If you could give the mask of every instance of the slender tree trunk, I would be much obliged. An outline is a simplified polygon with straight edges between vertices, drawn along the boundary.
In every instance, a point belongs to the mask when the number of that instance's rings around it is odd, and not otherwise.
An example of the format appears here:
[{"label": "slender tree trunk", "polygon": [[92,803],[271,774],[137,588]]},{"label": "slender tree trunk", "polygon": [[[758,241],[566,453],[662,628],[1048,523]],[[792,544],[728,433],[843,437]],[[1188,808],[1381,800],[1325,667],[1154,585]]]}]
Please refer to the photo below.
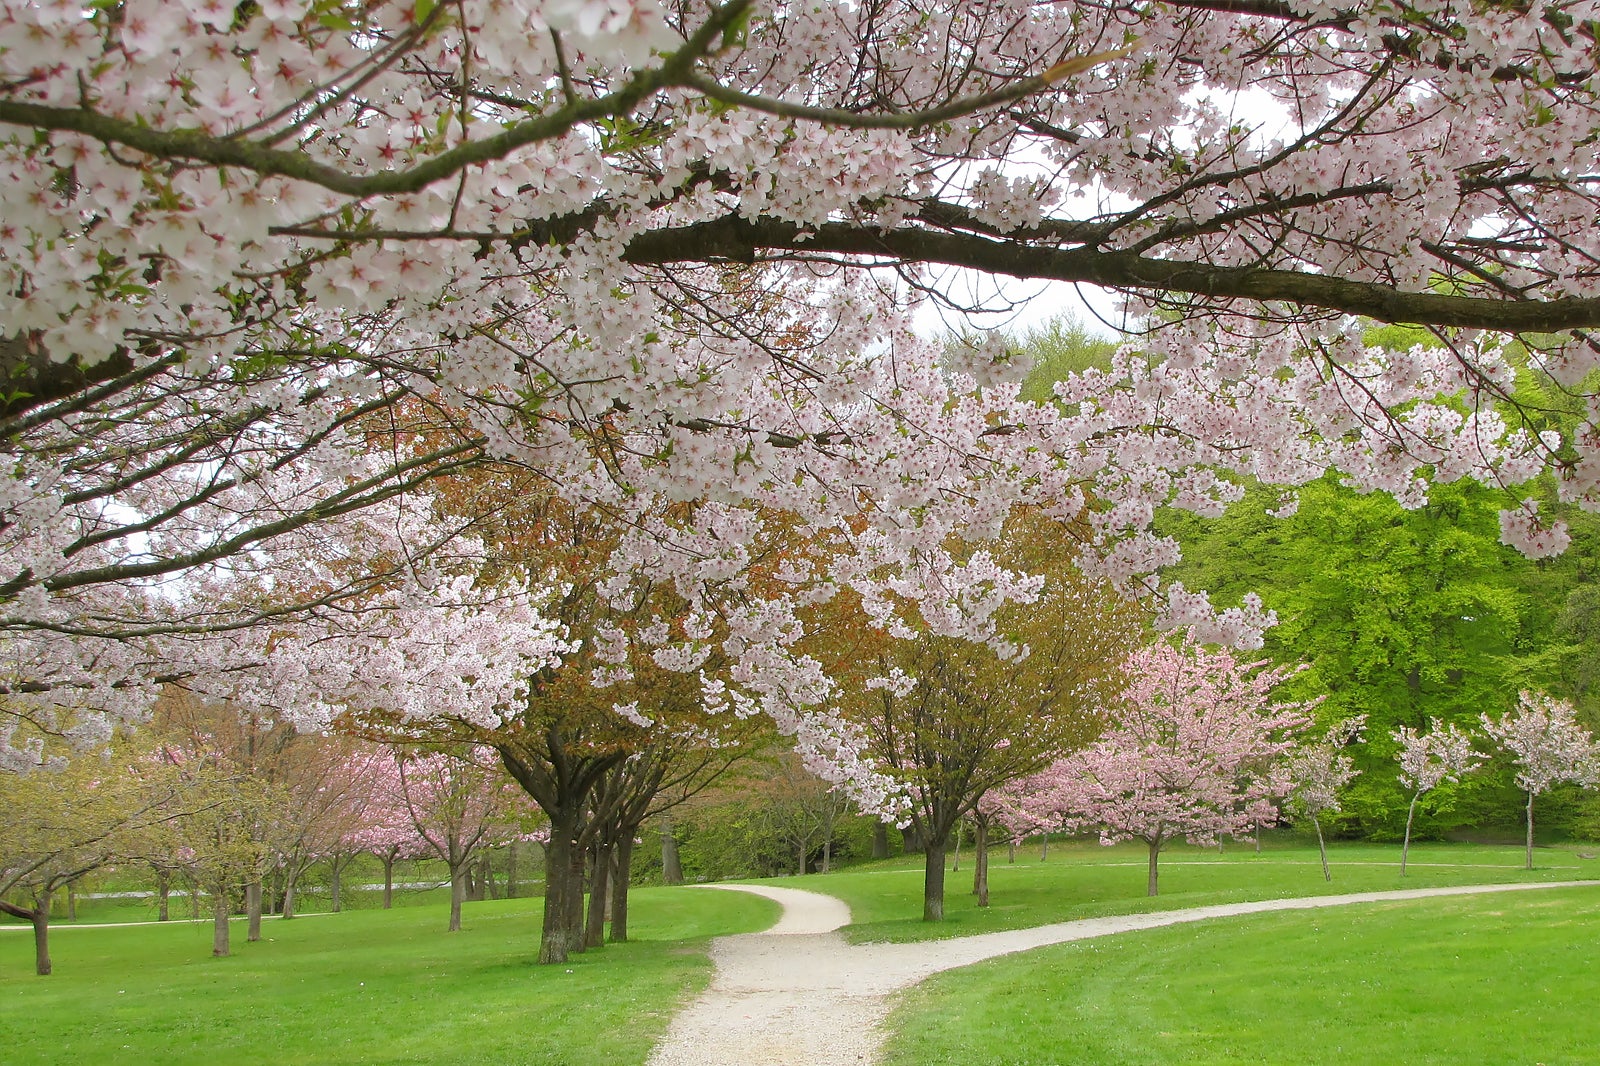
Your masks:
[{"label": "slender tree trunk", "polygon": [[384,871],[384,885],[382,901],[382,909],[391,909],[393,897],[393,871],[396,859],[395,853],[391,851],[383,855]]},{"label": "slender tree trunk", "polygon": [[1147,896],[1155,897],[1158,893],[1158,857],[1163,843],[1159,840],[1147,841],[1148,849],[1148,863]]},{"label": "slender tree trunk", "polygon": [[809,849],[808,845],[809,841],[804,838],[796,842],[796,875],[801,876],[807,874],[807,858]]},{"label": "slender tree trunk", "polygon": [[494,876],[492,851],[485,851],[481,865],[481,879],[485,897],[489,900],[497,899]]},{"label": "slender tree trunk", "polygon": [[958,821],[956,826],[953,856],[952,872],[959,872],[959,865],[964,832],[964,822]]},{"label": "slender tree trunk", "polygon": [[1049,842],[1049,833],[1047,829],[1042,836],[1041,863],[1046,862],[1048,858]]},{"label": "slender tree trunk", "polygon": [[340,856],[336,856],[330,860],[330,906],[333,913],[342,913],[342,876],[343,862]]},{"label": "slender tree trunk", "polygon": [[1400,867],[1400,876],[1405,877],[1407,868],[1408,855],[1415,810],[1421,793],[1419,792],[1413,796],[1409,807],[1403,843],[1402,856]]},{"label": "slender tree trunk", "polygon": [[200,896],[200,887],[197,879],[190,877],[188,891],[189,907],[191,920],[197,920],[201,917]]},{"label": "slender tree trunk", "polygon": [[825,875],[831,871],[832,842],[832,835],[824,839],[820,872]]},{"label": "slender tree trunk", "polygon": [[466,883],[468,872],[467,867],[471,857],[449,863],[451,893],[449,921],[447,931],[452,932],[460,931],[461,925],[462,905],[466,896]]},{"label": "slender tree trunk", "polygon": [[974,887],[973,891],[977,898],[977,904],[981,909],[989,906],[989,886],[988,823],[986,818],[981,818],[976,821],[974,839]]},{"label": "slender tree trunk", "polygon": [[66,917],[68,921],[77,921],[77,897],[75,884],[68,884],[66,891]]},{"label": "slender tree trunk", "polygon": [[924,847],[925,867],[924,909],[923,921],[942,921],[944,917],[945,872],[945,850],[943,845],[925,841]]},{"label": "slender tree trunk", "polygon": [[593,876],[584,931],[584,948],[601,946],[604,942],[605,922],[605,913],[608,903],[612,857],[610,844],[598,840],[592,849],[593,859]]},{"label": "slender tree trunk", "polygon": [[609,940],[619,943],[626,942],[628,937],[628,910],[634,830],[630,829],[623,833],[615,845],[616,861],[611,894],[612,902]]},{"label": "slender tree trunk", "polygon": [[171,876],[169,871],[161,869],[156,872],[156,893],[158,908],[158,921],[163,922],[169,921],[170,915]]},{"label": "slender tree trunk", "polygon": [[683,884],[684,878],[678,846],[674,834],[674,825],[671,819],[664,817],[661,822],[660,832],[661,854],[664,883],[671,885]]},{"label": "slender tree trunk", "polygon": [[1319,852],[1323,871],[1326,882],[1331,882],[1331,873],[1328,861],[1323,832],[1321,828],[1319,819],[1313,814],[1313,822],[1316,829],[1319,845]]},{"label": "slender tree trunk", "polygon": [[510,899],[517,898],[519,893],[518,874],[518,855],[520,842],[514,839],[507,844],[507,855],[505,893],[505,898]]},{"label": "slender tree trunk", "polygon": [[874,826],[871,858],[876,859],[886,859],[889,855],[888,828],[884,822],[880,821]]},{"label": "slender tree trunk", "polygon": [[1254,821],[1254,851],[1259,855],[1262,849],[1261,844],[1261,824],[1259,820]]},{"label": "slender tree trunk", "polygon": [[262,904],[262,882],[258,879],[247,884],[245,891],[245,900],[247,919],[247,942],[259,942],[261,938]]},{"label": "slender tree trunk", "polygon": [[1533,870],[1534,827],[1534,793],[1529,790],[1526,808],[1526,869]]},{"label": "slender tree trunk", "polygon": [[297,876],[287,876],[285,880],[281,898],[281,917],[285,920],[292,920],[296,915],[297,891]]},{"label": "slender tree trunk", "polygon": [[213,899],[213,946],[212,953],[214,957],[226,957],[230,955],[230,940],[229,921],[231,908],[229,895],[226,886],[220,885],[214,886]]},{"label": "slender tree trunk", "polygon": [[1008,839],[1008,864],[1015,864],[1016,860],[1016,852],[1017,840],[1013,833]]}]

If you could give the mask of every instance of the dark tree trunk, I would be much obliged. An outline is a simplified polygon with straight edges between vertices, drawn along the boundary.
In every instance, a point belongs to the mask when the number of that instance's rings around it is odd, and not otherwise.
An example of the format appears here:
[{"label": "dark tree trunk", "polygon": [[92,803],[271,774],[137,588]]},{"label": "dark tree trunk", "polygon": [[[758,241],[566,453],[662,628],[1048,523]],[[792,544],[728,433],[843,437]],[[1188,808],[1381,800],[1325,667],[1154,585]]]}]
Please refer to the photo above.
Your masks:
[{"label": "dark tree trunk", "polygon": [[684,878],[678,847],[674,834],[674,826],[671,818],[662,818],[660,833],[663,879],[666,884],[673,885],[683,884]]},{"label": "dark tree trunk", "polygon": [[1313,823],[1317,833],[1322,868],[1326,882],[1331,882],[1331,873],[1328,861],[1323,832],[1321,828],[1319,819],[1313,814]]},{"label": "dark tree trunk", "polygon": [[979,818],[975,823],[974,846],[974,886],[973,891],[977,898],[977,904],[981,909],[989,906],[989,886],[988,875],[989,867],[988,844],[988,823],[986,818]]},{"label": "dark tree trunk", "polygon": [[43,903],[36,906],[31,917],[35,948],[36,974],[40,976],[49,976],[53,972],[48,940],[51,894],[47,893],[43,897]]},{"label": "dark tree trunk", "polygon": [[579,887],[574,887],[571,854],[576,830],[571,826],[554,826],[550,826],[550,843],[544,846],[544,925],[539,933],[539,961],[543,964],[559,964],[565,962],[569,947],[566,914],[570,909],[570,896]]},{"label": "dark tree trunk", "polygon": [[913,824],[906,827],[902,832],[902,852],[907,855],[921,853],[926,849],[921,833],[917,826]]},{"label": "dark tree trunk", "polygon": [[343,860],[336,855],[330,862],[330,906],[333,913],[342,913],[342,878]]},{"label": "dark tree trunk", "polygon": [[213,945],[212,956],[217,957],[226,957],[230,955],[230,942],[229,921],[231,909],[229,895],[226,886],[214,886],[213,903]]},{"label": "dark tree trunk", "polygon": [[75,885],[69,884],[66,891],[66,917],[68,921],[77,921],[77,897]]},{"label": "dark tree trunk", "polygon": [[569,873],[572,882],[565,919],[570,950],[575,953],[583,953],[586,949],[584,932],[585,910],[585,895],[588,883],[588,873],[587,868],[588,850],[581,841],[576,842],[570,854]]},{"label": "dark tree trunk", "polygon": [[796,875],[805,875],[807,872],[808,841],[804,840],[796,841]]},{"label": "dark tree trunk", "polygon": [[930,842],[924,845],[925,869],[924,909],[923,921],[942,921],[944,917],[945,870],[945,850],[942,844],[936,845]]},{"label": "dark tree trunk", "polygon": [[470,859],[450,863],[450,874],[451,888],[449,921],[447,931],[451,932],[460,931],[461,925],[462,905],[466,896],[468,872],[467,867]]},{"label": "dark tree trunk", "polygon": [[952,872],[959,872],[959,865],[964,832],[964,823],[958,821],[956,826],[952,867]]},{"label": "dark tree trunk", "polygon": [[875,859],[886,859],[889,855],[888,826],[880,821],[874,826],[871,857]]},{"label": "dark tree trunk", "polygon": [[480,902],[483,898],[482,891],[476,874],[475,863],[469,863],[464,870],[465,895],[468,900]]},{"label": "dark tree trunk", "polygon": [[611,896],[611,920],[609,940],[619,943],[626,942],[628,937],[628,910],[632,855],[634,843],[634,830],[628,830],[622,834],[615,846],[616,858],[616,868],[613,878]]},{"label": "dark tree trunk", "polygon": [[1045,831],[1042,835],[1041,862],[1047,861],[1048,857],[1049,843],[1050,841],[1049,832]]},{"label": "dark tree trunk", "polygon": [[491,852],[485,850],[479,862],[479,878],[480,900],[492,900],[496,899],[493,865],[493,856]]},{"label": "dark tree trunk", "polygon": [[163,922],[169,921],[170,915],[171,876],[169,871],[162,869],[157,871],[156,878],[156,893],[158,908],[158,921]]},{"label": "dark tree trunk", "polygon": [[247,919],[247,942],[259,942],[261,938],[262,900],[262,885],[259,879],[247,884],[245,891],[245,900]]},{"label": "dark tree trunk", "polygon": [[383,855],[384,871],[384,885],[382,901],[382,909],[391,909],[393,897],[393,872],[396,856],[392,851]]},{"label": "dark tree trunk", "polygon": [[1162,844],[1160,840],[1147,841],[1148,852],[1147,896],[1155,897],[1158,893],[1158,859]]},{"label": "dark tree trunk", "polygon": [[593,860],[593,874],[584,931],[584,948],[599,947],[604,943],[605,923],[605,914],[608,903],[612,859],[611,846],[603,841],[598,841],[591,849]]}]

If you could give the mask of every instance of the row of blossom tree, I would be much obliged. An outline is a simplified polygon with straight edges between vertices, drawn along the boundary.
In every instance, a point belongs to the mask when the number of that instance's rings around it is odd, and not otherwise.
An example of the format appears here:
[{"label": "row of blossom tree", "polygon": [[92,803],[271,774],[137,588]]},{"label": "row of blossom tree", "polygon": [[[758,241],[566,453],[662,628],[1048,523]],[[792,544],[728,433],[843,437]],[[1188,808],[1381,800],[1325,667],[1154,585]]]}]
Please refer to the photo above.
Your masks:
[{"label": "row of blossom tree", "polygon": [[[1201,846],[1248,834],[1277,819],[1280,808],[1311,821],[1317,832],[1324,876],[1331,881],[1321,818],[1340,809],[1340,792],[1357,774],[1346,748],[1360,738],[1364,719],[1339,721],[1319,735],[1310,735],[1316,701],[1278,701],[1270,695],[1294,670],[1240,661],[1231,651],[1159,644],[1136,653],[1130,665],[1130,681],[1101,739],[1052,763],[1044,770],[991,791],[978,805],[977,819],[999,825],[1014,838],[1055,829],[1098,832],[1104,845],[1135,838],[1148,846],[1148,894],[1158,893],[1158,857],[1167,843],[1180,838]],[[1527,866],[1533,868],[1534,799],[1557,784],[1600,785],[1600,747],[1576,718],[1571,704],[1539,693],[1522,692],[1517,708],[1499,718],[1482,715],[1484,732],[1517,766],[1517,784],[1527,795]],[[1444,782],[1457,780],[1488,758],[1474,748],[1471,734],[1435,722],[1426,734],[1407,727],[1397,731],[1401,781],[1412,795],[1400,870],[1404,874],[1415,810],[1422,797]]]}]

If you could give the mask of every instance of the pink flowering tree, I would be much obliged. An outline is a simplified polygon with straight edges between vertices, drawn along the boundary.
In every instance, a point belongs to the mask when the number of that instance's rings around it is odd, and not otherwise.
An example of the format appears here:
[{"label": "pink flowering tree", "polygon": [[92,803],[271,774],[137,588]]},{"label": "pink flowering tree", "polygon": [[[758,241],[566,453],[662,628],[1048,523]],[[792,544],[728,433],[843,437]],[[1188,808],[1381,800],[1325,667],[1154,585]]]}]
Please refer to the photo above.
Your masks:
[{"label": "pink flowering tree", "polygon": [[1333,724],[1320,738],[1300,744],[1289,756],[1286,768],[1290,789],[1285,804],[1290,813],[1311,820],[1317,833],[1320,857],[1325,880],[1332,882],[1321,819],[1324,815],[1341,811],[1341,792],[1359,773],[1346,749],[1360,740],[1366,717],[1359,715]]},{"label": "pink flowering tree", "polygon": [[1474,749],[1471,734],[1461,731],[1453,722],[1445,726],[1436,720],[1430,720],[1430,732],[1422,733],[1410,727],[1401,727],[1392,734],[1399,745],[1400,781],[1411,794],[1404,837],[1400,873],[1405,877],[1415,812],[1421,799],[1443,784],[1457,782],[1481,763],[1483,756]]},{"label": "pink flowering tree", "polygon": [[[1188,0],[1156,5],[937,0],[759,5],[746,0],[530,0],[325,4],[42,0],[0,7],[0,282],[0,361],[8,386],[0,406],[0,631],[8,640],[0,763],[22,768],[39,756],[6,717],[57,730],[74,703],[133,720],[148,706],[150,679],[227,666],[232,643],[260,655],[280,620],[394,588],[403,575],[368,564],[302,584],[294,564],[345,546],[321,528],[331,517],[393,530],[389,507],[433,477],[489,456],[514,462],[631,525],[619,562],[694,590],[733,580],[775,516],[839,547],[836,560],[795,564],[787,588],[801,597],[851,587],[918,623],[992,640],[984,615],[950,610],[979,598],[1026,599],[1028,584],[940,553],[947,532],[989,535],[1019,505],[1081,530],[1095,574],[1150,593],[1162,623],[1249,644],[1267,618],[1254,602],[1229,612],[1158,576],[1178,552],[1152,525],[1164,506],[1215,513],[1252,477],[1293,490],[1326,469],[1420,506],[1429,478],[1474,477],[1509,490],[1502,537],[1535,556],[1560,551],[1568,536],[1519,488],[1553,464],[1564,496],[1600,496],[1600,428],[1587,418],[1565,439],[1496,414],[1523,337],[1534,368],[1579,391],[1599,357],[1582,332],[1600,324],[1593,37],[1579,5],[1316,5]],[[947,268],[1114,289],[1131,322],[1160,324],[1144,350],[1060,382],[1054,404],[1019,399],[1020,360],[981,337],[951,358],[914,329]],[[813,750],[848,743],[793,711],[827,700],[808,663],[785,656],[796,610],[773,594],[736,618],[733,639],[756,700]],[[1440,342],[1399,351],[1363,344],[1353,316],[1426,325]],[[276,603],[228,596],[232,567],[272,569]],[[439,541],[396,536],[385,558],[410,560]],[[1239,90],[1267,103],[1258,119],[1235,121]]]},{"label": "pink flowering tree", "polygon": [[399,798],[419,835],[431,851],[448,865],[451,885],[449,931],[459,931],[469,867],[481,849],[516,835],[520,793],[487,752],[473,749],[460,754],[424,753],[396,755]]},{"label": "pink flowering tree", "polygon": [[1590,789],[1600,785],[1600,749],[1589,730],[1576,721],[1575,710],[1570,703],[1541,693],[1524,690],[1515,709],[1497,719],[1485,714],[1480,717],[1488,735],[1515,760],[1517,767],[1516,783],[1526,794],[1526,868],[1533,869],[1534,800],[1559,783],[1574,783]]},{"label": "pink flowering tree", "polygon": [[1219,837],[1242,835],[1274,814],[1276,799],[1287,791],[1282,760],[1309,722],[1315,701],[1280,701],[1271,693],[1296,670],[1243,661],[1228,649],[1209,651],[1190,640],[1180,647],[1158,643],[1135,654],[1128,665],[1130,680],[1113,712],[1114,721],[1100,740],[1059,763],[1063,807],[1077,825],[1097,829],[1105,845],[1129,838],[1141,840],[1148,846],[1148,895],[1158,894],[1158,855],[1170,840],[1181,838],[1197,844],[1214,843]]}]

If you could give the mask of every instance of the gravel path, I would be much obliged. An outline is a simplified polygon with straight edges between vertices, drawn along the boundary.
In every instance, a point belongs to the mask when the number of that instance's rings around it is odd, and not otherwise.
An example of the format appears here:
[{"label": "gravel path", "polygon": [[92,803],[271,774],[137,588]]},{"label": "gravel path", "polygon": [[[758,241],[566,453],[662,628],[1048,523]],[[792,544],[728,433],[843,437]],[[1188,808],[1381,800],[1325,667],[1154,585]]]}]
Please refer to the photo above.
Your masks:
[{"label": "gravel path", "polygon": [[833,897],[787,888],[723,885],[704,887],[748,892],[774,899],[785,907],[781,921],[766,932],[717,938],[710,949],[716,970],[708,990],[675,1018],[648,1066],[869,1066],[877,1060],[884,1035],[877,1026],[890,1007],[887,997],[937,972],[1044,945],[1227,916],[1339,906],[1369,902],[1600,885],[1592,880],[1451,887],[1281,899],[1091,919],[922,943],[848,945],[836,931],[850,919],[847,905]]}]

